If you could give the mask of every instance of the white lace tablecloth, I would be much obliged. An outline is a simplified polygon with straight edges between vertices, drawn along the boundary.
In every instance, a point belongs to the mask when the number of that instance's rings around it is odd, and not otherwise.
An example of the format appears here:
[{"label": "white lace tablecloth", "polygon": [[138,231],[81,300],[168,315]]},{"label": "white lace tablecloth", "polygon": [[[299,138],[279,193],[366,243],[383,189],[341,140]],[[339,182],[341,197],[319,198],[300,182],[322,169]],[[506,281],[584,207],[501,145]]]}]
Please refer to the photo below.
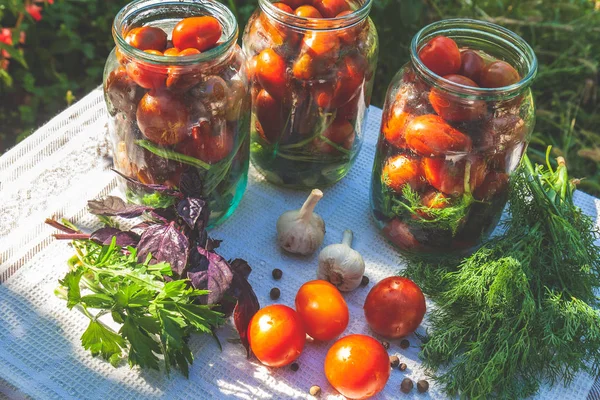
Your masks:
[{"label": "white lace tablecloth", "polygon": [[[312,384],[323,388],[322,398],[338,398],[323,374],[323,361],[330,343],[308,344],[299,360],[300,368],[296,373],[287,368],[270,369],[253,360],[248,362],[242,345],[227,343],[235,334],[230,325],[218,330],[224,349],[220,352],[212,337],[196,335],[192,340],[192,349],[196,357],[188,380],[175,371],[169,378],[164,372],[132,370],[126,364],[116,368],[98,358],[93,358],[81,347],[80,337],[86,327],[87,318],[75,311],[69,311],[64,303],[53,295],[58,280],[67,270],[66,262],[73,252],[68,243],[56,241],[51,236],[53,229],[43,224],[46,217],[65,217],[82,226],[92,226],[97,223],[86,211],[86,200],[108,194],[116,188],[116,175],[109,170],[111,163],[106,137],[106,114],[101,90],[95,90],[0,158],[0,379],[0,393],[43,399],[129,399],[138,398],[203,399],[223,398],[264,399],[310,398],[308,391]],[[251,168],[249,186],[238,210],[225,224],[211,232],[212,237],[225,240],[220,251],[226,258],[244,257],[253,268],[250,280],[263,306],[274,303],[268,298],[271,287],[280,287],[282,295],[279,302],[293,306],[295,293],[304,282],[316,278],[316,257],[301,259],[286,256],[279,251],[274,238],[276,219],[285,210],[299,208],[307,193],[283,190],[267,183]],[[372,283],[345,296],[350,309],[351,319],[346,333],[371,333],[365,323],[362,310],[363,301],[373,283],[398,272],[402,267],[398,255],[379,235],[370,217],[368,202],[368,190],[381,110],[371,107],[363,149],[349,175],[340,183],[326,190],[317,210],[327,223],[326,245],[340,241],[343,229],[350,228],[355,232],[354,246],[366,260],[366,273]],[[418,340],[410,336],[412,348],[401,350],[398,342],[392,342],[389,353],[398,355],[409,367],[404,373],[395,369],[380,399],[411,399],[444,398],[433,381],[428,394],[402,394],[399,389],[402,378],[409,377],[415,381],[425,377],[417,358]],[[587,399],[595,379],[587,374],[579,374],[570,387],[543,387],[539,399]],[[578,191],[575,201],[590,215],[599,215],[600,201]],[[283,269],[283,279],[276,282],[271,279],[272,268]]]}]

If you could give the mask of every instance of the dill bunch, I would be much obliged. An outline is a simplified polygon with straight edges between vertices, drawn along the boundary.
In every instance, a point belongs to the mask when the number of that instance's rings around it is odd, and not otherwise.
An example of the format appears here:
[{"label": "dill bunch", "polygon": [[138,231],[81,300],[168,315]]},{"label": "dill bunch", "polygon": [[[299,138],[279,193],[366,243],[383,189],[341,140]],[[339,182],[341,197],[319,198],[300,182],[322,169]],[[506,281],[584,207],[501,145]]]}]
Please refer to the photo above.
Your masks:
[{"label": "dill bunch", "polygon": [[580,370],[596,375],[600,370],[600,324],[599,299],[594,293],[600,286],[600,249],[595,243],[599,236],[593,220],[573,204],[574,183],[569,180],[564,160],[559,158],[556,170],[551,167],[547,156],[547,166],[533,166],[526,156],[521,166],[512,178],[509,208],[510,216],[504,223],[504,233],[490,240],[471,256],[458,262],[446,261],[441,265],[423,262],[411,262],[403,274],[412,277],[436,303],[436,309],[430,313],[431,328],[423,341],[421,356],[426,367],[434,371],[433,377],[444,386],[447,393],[469,399],[498,398],[509,399],[524,398],[537,392],[542,381],[568,384]]}]

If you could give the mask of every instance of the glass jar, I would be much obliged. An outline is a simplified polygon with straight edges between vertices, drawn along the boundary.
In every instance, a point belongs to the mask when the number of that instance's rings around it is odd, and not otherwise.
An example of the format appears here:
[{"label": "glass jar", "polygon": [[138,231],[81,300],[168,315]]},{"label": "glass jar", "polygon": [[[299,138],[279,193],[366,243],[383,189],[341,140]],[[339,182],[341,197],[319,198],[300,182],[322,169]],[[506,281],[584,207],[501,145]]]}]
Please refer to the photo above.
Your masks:
[{"label": "glass jar", "polygon": [[[221,3],[209,0],[137,0],[124,7],[114,19],[113,34],[116,46],[107,59],[104,74],[104,92],[109,114],[109,132],[112,142],[115,168],[126,177],[147,185],[163,185],[172,188],[178,187],[183,172],[197,174],[196,184],[210,204],[210,226],[218,224],[231,215],[240,202],[246,187],[249,158],[249,125],[250,119],[249,94],[243,54],[237,43],[238,29],[234,15]],[[194,16],[211,16],[217,19],[221,27],[222,35],[214,47],[201,53],[184,57],[148,53],[130,45],[125,38],[128,32],[137,27],[158,27],[167,34],[170,47],[173,28],[183,19]],[[130,181],[124,181],[127,199],[131,202],[156,205],[167,205],[171,198]]]},{"label": "glass jar", "polygon": [[[374,164],[371,187],[371,207],[376,222],[388,241],[406,253],[467,253],[475,249],[495,228],[506,204],[510,175],[517,167],[525,150],[535,122],[534,102],[529,88],[537,72],[537,61],[533,50],[522,38],[501,26],[474,20],[454,19],[434,23],[422,29],[412,40],[410,61],[397,73],[388,89]],[[518,73],[512,85],[493,88],[459,84],[454,77],[443,78],[426,67],[419,54],[426,44],[439,35],[453,39],[460,50],[456,49],[461,74],[466,75],[476,70],[481,83],[492,75],[480,71],[491,71],[493,61],[504,61],[512,65]],[[481,65],[473,69],[466,49],[476,53],[481,59]]]},{"label": "glass jar", "polygon": [[[374,25],[368,17],[373,0],[323,0],[315,2],[292,0],[272,3],[268,0],[259,0],[259,8],[249,20],[243,39],[243,46],[248,62],[252,101],[251,142],[251,158],[255,166],[269,181],[282,186],[297,188],[310,188],[332,184],[343,178],[352,166],[361,147],[372,90],[378,54],[378,36]],[[308,18],[294,15],[289,5],[297,8],[305,3],[314,4],[326,18]]]}]

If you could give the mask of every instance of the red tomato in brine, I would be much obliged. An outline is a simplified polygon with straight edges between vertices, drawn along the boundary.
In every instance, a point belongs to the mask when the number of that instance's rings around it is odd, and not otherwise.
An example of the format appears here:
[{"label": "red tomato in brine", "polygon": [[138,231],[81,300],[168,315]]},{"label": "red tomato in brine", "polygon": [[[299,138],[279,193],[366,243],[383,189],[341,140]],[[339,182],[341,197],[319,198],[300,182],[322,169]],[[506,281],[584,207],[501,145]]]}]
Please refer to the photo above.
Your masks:
[{"label": "red tomato in brine", "polygon": [[177,96],[167,91],[158,93],[150,92],[145,94],[139,102],[136,114],[138,126],[144,136],[154,143],[161,145],[172,145],[181,142],[187,136],[189,115],[186,104]]},{"label": "red tomato in brine", "polygon": [[482,87],[491,88],[498,88],[512,85],[520,81],[520,76],[516,69],[508,63],[504,61],[495,61],[486,66],[482,71],[480,80]]},{"label": "red tomato in brine", "polygon": [[174,27],[172,35],[173,46],[181,49],[194,48],[202,52],[210,49],[215,46],[222,34],[222,29],[218,20],[211,16],[201,16],[197,17],[189,17],[182,20]]},{"label": "red tomato in brine", "polygon": [[306,334],[304,326],[298,313],[291,308],[284,305],[270,305],[259,310],[253,317],[248,328],[248,338],[252,351],[259,361],[265,365],[272,367],[282,367],[290,364],[298,358],[302,352],[306,341]]},{"label": "red tomato in brine", "polygon": [[346,329],[349,319],[349,314],[348,307],[343,297],[337,288],[332,284],[323,280],[315,280],[306,283],[300,287],[295,299],[295,307],[303,322],[306,329],[306,333],[314,339],[322,341],[328,341],[340,335]]},{"label": "red tomato in brine", "polygon": [[407,278],[392,276],[381,281],[371,289],[365,301],[364,308],[366,320],[373,331],[387,338],[394,339],[406,336],[414,332],[423,320],[426,310],[425,298],[421,290],[414,282]]},{"label": "red tomato in brine", "polygon": [[177,149],[184,154],[189,155],[210,164],[216,163],[227,157],[231,152],[234,145],[234,141],[232,135],[225,130],[214,133],[212,127],[208,120],[200,121],[199,125],[192,128],[192,132],[190,138],[178,146]]},{"label": "red tomato in brine", "polygon": [[461,65],[460,69],[459,74],[466,77],[479,84],[480,82],[481,73],[485,66],[485,62],[483,58],[475,51],[471,50],[465,50],[461,52]]},{"label": "red tomato in brine", "polygon": [[472,142],[471,138],[452,127],[440,116],[428,114],[416,117],[409,122],[405,129],[405,140],[410,149],[416,153],[423,156],[443,156],[449,153],[465,152],[470,152],[472,148]]},{"label": "red tomato in brine", "polygon": [[[432,88],[429,95],[429,100],[433,108],[437,114],[447,121],[459,122],[476,120],[484,116],[487,110],[486,102],[482,100],[475,100],[465,99],[448,91],[442,89]],[[461,75],[452,74],[444,76],[445,79],[458,84],[475,88],[479,87],[474,81]]]},{"label": "red tomato in brine", "polygon": [[322,14],[314,7],[310,5],[305,5],[298,7],[294,12],[295,15],[299,17],[306,18],[323,18]]},{"label": "red tomato in brine", "polygon": [[387,352],[381,343],[372,337],[364,335],[349,335],[337,341],[329,350],[326,356],[324,367],[326,378],[332,386],[345,397],[352,399],[364,399],[374,396],[384,388],[389,379],[391,369]]},{"label": "red tomato in brine", "polygon": [[279,100],[280,100],[284,97],[286,88],[286,65],[285,60],[272,49],[269,48],[262,51],[258,56],[256,63],[256,77],[261,86],[271,95]]},{"label": "red tomato in brine", "polygon": [[436,74],[441,76],[458,73],[461,66],[461,53],[455,41],[449,38],[442,36],[437,36],[431,40],[424,46],[419,51],[418,55],[424,65]]},{"label": "red tomato in brine", "polygon": [[382,182],[396,193],[402,193],[403,185],[409,184],[416,191],[422,184],[421,177],[422,173],[420,160],[412,156],[406,155],[397,155],[388,159],[382,170]]}]

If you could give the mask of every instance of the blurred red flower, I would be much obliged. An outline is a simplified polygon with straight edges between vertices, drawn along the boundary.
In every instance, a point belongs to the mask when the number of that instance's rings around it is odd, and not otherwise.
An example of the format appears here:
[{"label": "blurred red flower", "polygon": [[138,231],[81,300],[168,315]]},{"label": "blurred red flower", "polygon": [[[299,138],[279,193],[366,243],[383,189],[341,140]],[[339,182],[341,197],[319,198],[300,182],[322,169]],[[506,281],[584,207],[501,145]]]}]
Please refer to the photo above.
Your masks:
[{"label": "blurred red flower", "polygon": [[40,6],[32,4],[30,4],[26,6],[26,10],[31,16],[35,21],[40,21],[42,18],[41,12],[42,8]]}]

